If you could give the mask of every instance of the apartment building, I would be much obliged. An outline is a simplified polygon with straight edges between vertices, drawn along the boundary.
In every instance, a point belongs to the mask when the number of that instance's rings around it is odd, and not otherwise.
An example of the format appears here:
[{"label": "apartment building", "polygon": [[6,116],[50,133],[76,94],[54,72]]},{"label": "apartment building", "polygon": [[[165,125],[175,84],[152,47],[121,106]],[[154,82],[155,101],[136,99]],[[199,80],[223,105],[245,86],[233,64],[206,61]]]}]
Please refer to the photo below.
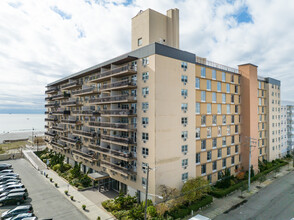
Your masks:
[{"label": "apartment building", "polygon": [[[224,169],[229,169],[232,174],[249,167],[249,143],[246,138],[258,140],[258,150],[252,150],[251,163],[256,171],[258,169],[258,160],[274,153],[266,149],[273,144],[268,142],[269,136],[276,141],[273,145],[277,147],[278,133],[269,134],[273,131],[280,130],[280,124],[277,117],[280,111],[279,95],[270,96],[271,92],[279,93],[280,82],[270,78],[259,79],[257,75],[257,66],[250,64],[240,65],[237,69],[218,64],[179,49],[179,9],[171,9],[164,15],[152,10],[140,11],[132,20],[132,51],[69,76],[48,84],[46,92],[47,124],[46,140],[48,148],[65,155],[67,162],[73,164],[81,161],[83,171],[87,172],[103,186],[132,195],[138,194],[141,200],[143,200],[147,181],[147,167],[151,168],[149,175],[149,199],[156,200],[155,195],[159,195],[159,185],[180,188],[188,178],[202,176],[212,182],[218,181]],[[270,126],[267,120],[274,115],[271,120],[274,125]]]},{"label": "apartment building", "polygon": [[287,105],[286,103],[287,113],[287,138],[288,146],[287,153],[291,153],[289,152],[294,151],[294,104],[292,103],[288,103]]},{"label": "apartment building", "polygon": [[281,106],[281,135],[280,133],[281,141],[281,148],[279,149],[280,151],[280,157],[283,157],[287,155],[288,147],[287,127],[287,107],[282,105]]}]

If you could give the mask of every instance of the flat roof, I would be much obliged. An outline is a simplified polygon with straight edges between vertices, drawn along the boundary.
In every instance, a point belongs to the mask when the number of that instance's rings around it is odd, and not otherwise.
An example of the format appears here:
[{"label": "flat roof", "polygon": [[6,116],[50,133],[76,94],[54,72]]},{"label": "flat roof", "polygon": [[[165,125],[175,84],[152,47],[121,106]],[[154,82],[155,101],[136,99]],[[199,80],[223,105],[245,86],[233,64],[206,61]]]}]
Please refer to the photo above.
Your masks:
[{"label": "flat roof", "polygon": [[88,174],[88,177],[92,179],[93,180],[98,180],[107,178],[110,176],[106,173],[102,172],[96,172]]}]

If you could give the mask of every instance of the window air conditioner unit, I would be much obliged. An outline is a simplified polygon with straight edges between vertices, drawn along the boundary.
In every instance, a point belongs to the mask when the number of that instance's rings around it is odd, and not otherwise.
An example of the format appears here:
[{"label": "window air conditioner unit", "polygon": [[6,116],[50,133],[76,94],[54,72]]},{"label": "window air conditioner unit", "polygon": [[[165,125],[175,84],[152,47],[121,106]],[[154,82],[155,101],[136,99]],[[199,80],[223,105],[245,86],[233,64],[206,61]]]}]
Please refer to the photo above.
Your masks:
[{"label": "window air conditioner unit", "polygon": [[184,141],[186,141],[186,138],[183,138]]},{"label": "window air conditioner unit", "polygon": [[184,82],[184,85],[186,85],[186,82]]},{"label": "window air conditioner unit", "polygon": [[145,98],[146,98],[146,95],[142,96]]},{"label": "window air conditioner unit", "polygon": [[143,158],[146,158],[146,155],[143,155]]},{"label": "window air conditioner unit", "polygon": [[184,99],[186,99],[186,96],[184,96]]},{"label": "window air conditioner unit", "polygon": [[143,140],[143,143],[146,143],[146,140]]},{"label": "window air conditioner unit", "polygon": [[146,125],[143,125],[144,128],[146,128]]},{"label": "window air conditioner unit", "polygon": [[186,153],[188,152],[184,152],[184,155],[188,154]]},{"label": "window air conditioner unit", "polygon": [[187,125],[186,123],[182,125],[184,125],[185,128]]},{"label": "window air conditioner unit", "polygon": [[146,110],[143,110],[144,113],[146,113]]},{"label": "window air conditioner unit", "polygon": [[186,113],[186,110],[184,110],[184,113]]},{"label": "window air conditioner unit", "polygon": [[183,166],[184,169],[188,168],[186,167],[188,166]]},{"label": "window air conditioner unit", "polygon": [[144,83],[146,83],[146,80],[144,80]]}]

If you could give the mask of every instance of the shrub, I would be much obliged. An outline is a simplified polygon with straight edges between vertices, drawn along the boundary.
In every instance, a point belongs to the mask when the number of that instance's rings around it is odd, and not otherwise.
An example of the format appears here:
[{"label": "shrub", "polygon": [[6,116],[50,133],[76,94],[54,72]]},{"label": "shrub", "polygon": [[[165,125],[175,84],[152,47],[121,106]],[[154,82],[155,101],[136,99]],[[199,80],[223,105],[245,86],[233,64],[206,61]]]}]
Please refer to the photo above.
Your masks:
[{"label": "shrub", "polygon": [[181,209],[177,209],[170,213],[169,212],[170,216],[171,216],[175,219],[182,219],[188,215],[190,214],[191,210],[188,208],[179,208]]},{"label": "shrub", "polygon": [[243,180],[245,175],[245,172],[239,172],[236,176],[237,179],[239,180]]},{"label": "shrub", "polygon": [[84,210],[86,209],[86,205],[84,203],[82,206],[83,211]]},{"label": "shrub", "polygon": [[65,190],[64,192],[67,196],[68,194],[68,190]]},{"label": "shrub", "polygon": [[45,177],[48,178],[48,174],[46,174]]},{"label": "shrub", "polygon": [[73,200],[74,200],[74,196],[70,196],[70,199]]},{"label": "shrub", "polygon": [[207,196],[201,199],[201,200],[196,202],[189,207],[191,210],[196,211],[203,207],[204,207],[212,203],[213,201],[213,197],[211,196]]},{"label": "shrub", "polygon": [[59,184],[55,183],[55,187],[58,187],[58,185]]},{"label": "shrub", "polygon": [[91,185],[92,180],[85,174],[81,177],[80,182],[81,183],[83,187],[87,187]]},{"label": "shrub", "polygon": [[147,208],[147,213],[150,219],[151,218],[158,216],[157,215],[156,208],[154,206],[150,206],[148,207]]},{"label": "shrub", "polygon": [[98,215],[97,220],[101,220],[100,215],[99,217]]},{"label": "shrub", "polygon": [[51,168],[55,171],[59,170],[61,165],[59,164],[57,164],[55,165]]},{"label": "shrub", "polygon": [[50,178],[50,182],[53,182],[53,180],[54,179]]},{"label": "shrub", "polygon": [[64,164],[64,171],[67,171],[71,169],[71,165],[69,164]]}]

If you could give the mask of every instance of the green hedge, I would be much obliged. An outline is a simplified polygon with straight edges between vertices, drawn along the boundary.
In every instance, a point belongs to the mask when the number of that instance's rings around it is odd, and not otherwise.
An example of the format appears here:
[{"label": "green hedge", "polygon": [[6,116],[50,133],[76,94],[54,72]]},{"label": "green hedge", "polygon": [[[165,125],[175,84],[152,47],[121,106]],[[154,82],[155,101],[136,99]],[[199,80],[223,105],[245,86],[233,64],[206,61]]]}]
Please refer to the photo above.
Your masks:
[{"label": "green hedge", "polygon": [[190,215],[191,211],[191,210],[196,211],[203,207],[208,205],[212,203],[213,199],[213,197],[209,195],[196,202],[187,207],[185,207],[183,206],[167,214],[172,217],[174,218],[172,219],[182,219],[187,216]]},{"label": "green hedge", "polygon": [[[245,180],[232,186],[228,188],[224,189],[212,188],[214,189],[210,192],[210,196],[211,195],[217,198],[221,198],[224,197],[234,191],[240,188],[243,184],[247,184],[247,182],[249,181]],[[251,177],[251,182],[253,182],[257,180],[263,175],[265,175],[279,168],[288,164],[287,162],[281,162],[281,163],[265,171],[259,173],[252,178]]]}]

